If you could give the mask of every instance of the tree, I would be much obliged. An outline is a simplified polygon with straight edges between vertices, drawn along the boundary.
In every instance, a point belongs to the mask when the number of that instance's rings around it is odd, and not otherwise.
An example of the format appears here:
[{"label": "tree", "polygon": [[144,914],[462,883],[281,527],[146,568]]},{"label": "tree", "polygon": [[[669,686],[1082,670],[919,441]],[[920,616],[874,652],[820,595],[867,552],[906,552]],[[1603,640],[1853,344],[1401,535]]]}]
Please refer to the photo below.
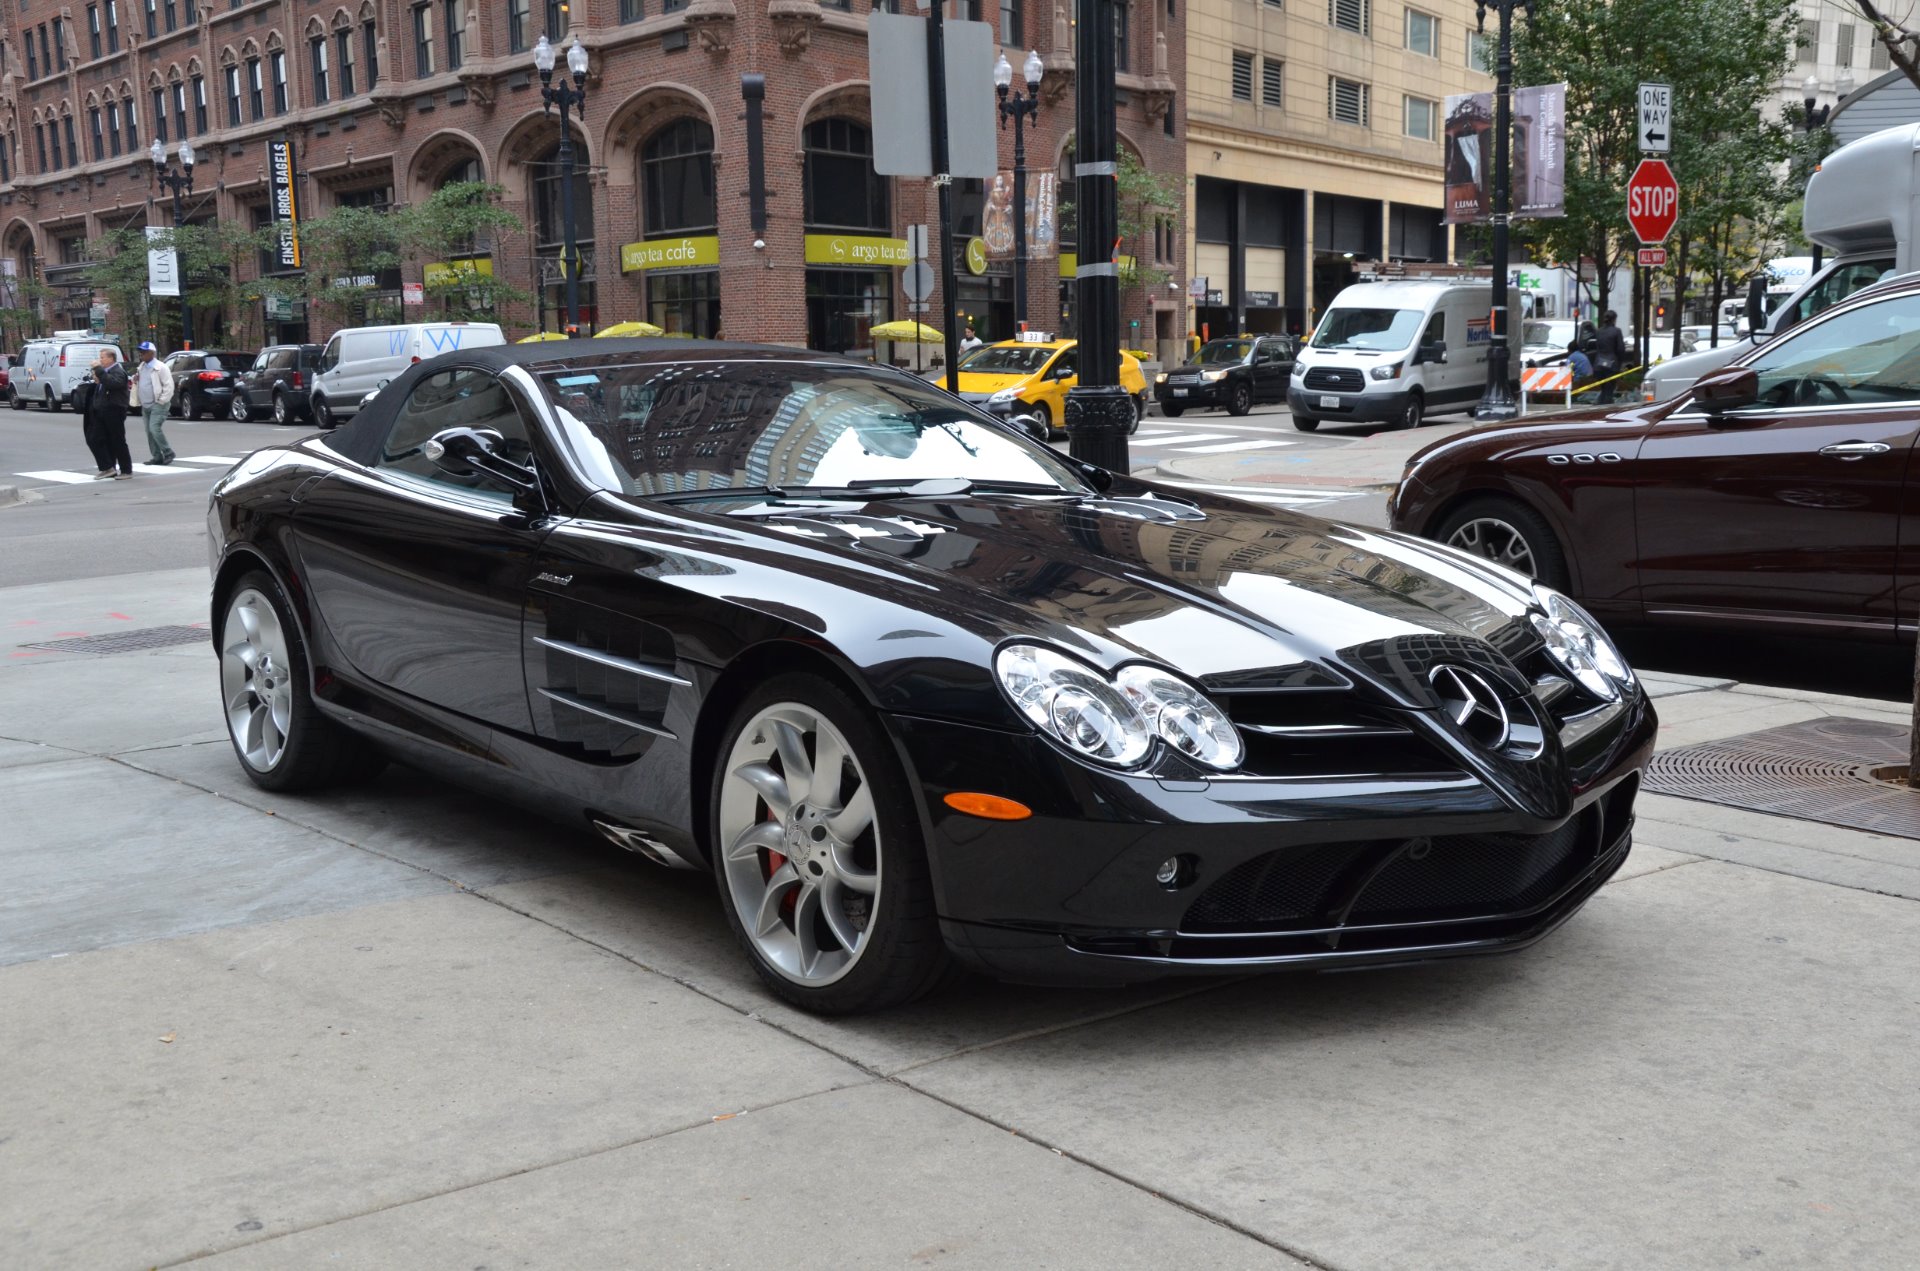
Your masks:
[{"label": "tree", "polygon": [[1875,37],[1888,53],[1890,62],[1916,87],[1920,87],[1920,30],[1911,25],[1912,13],[1896,20],[1881,6],[1870,0],[1850,0],[1851,7],[1862,16],[1874,33]]},{"label": "tree", "polygon": [[482,183],[462,182],[440,187],[423,202],[402,211],[399,233],[403,255],[424,265],[424,291],[429,304],[454,319],[496,319],[503,311],[532,304],[530,292],[511,286],[493,272],[487,258],[501,237],[522,232],[524,224],[502,205],[504,187]]},{"label": "tree", "polygon": [[308,302],[310,317],[316,309],[342,327],[398,316],[381,311],[374,300],[380,274],[399,269],[404,249],[404,228],[399,217],[389,210],[347,206],[335,208],[322,217],[300,223],[303,272],[293,281],[300,295]]},{"label": "tree", "polygon": [[[1131,273],[1121,276],[1122,289],[1131,284],[1140,288],[1145,312],[1152,312],[1151,294],[1173,275],[1151,264],[1157,218],[1177,211],[1184,205],[1184,184],[1181,179],[1152,172],[1128,146],[1120,145],[1116,165],[1116,194],[1117,228],[1122,245],[1132,245],[1135,263]],[[1075,182],[1063,182],[1057,194],[1056,215],[1062,243],[1076,241],[1077,223]],[[1071,172],[1074,147],[1069,137],[1062,168]]]},{"label": "tree", "polygon": [[1650,79],[1670,83],[1674,91],[1673,161],[1682,190],[1681,253],[1690,254],[1697,238],[1718,269],[1764,252],[1769,244],[1751,232],[1754,212],[1777,206],[1764,175],[1786,156],[1781,127],[1764,119],[1761,109],[1786,67],[1796,10],[1790,0],[1613,0],[1597,4],[1543,6],[1515,32],[1516,83],[1567,83],[1566,217],[1527,224],[1521,235],[1549,259],[1577,261],[1590,256],[1599,267],[1598,307],[1608,305],[1607,281],[1631,248],[1626,232],[1625,185],[1639,157],[1637,85]]}]

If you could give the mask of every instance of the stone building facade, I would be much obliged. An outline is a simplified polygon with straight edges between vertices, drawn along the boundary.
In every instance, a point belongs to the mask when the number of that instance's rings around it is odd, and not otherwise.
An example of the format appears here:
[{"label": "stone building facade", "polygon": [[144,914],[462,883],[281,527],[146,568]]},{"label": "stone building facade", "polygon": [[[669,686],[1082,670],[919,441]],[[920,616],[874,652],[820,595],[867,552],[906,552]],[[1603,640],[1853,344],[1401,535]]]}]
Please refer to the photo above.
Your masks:
[{"label": "stone building facade", "polygon": [[[378,208],[416,201],[450,180],[497,182],[527,230],[483,246],[494,274],[539,297],[534,311],[500,315],[511,337],[562,325],[559,118],[544,113],[531,50],[543,32],[563,49],[577,36],[590,55],[585,118],[574,125],[583,327],[644,318],[672,331],[838,349],[868,349],[868,327],[908,315],[897,266],[848,263],[881,241],[896,253],[909,225],[936,221],[931,182],[872,175],[865,4],[857,0],[220,0],[0,0],[0,258],[11,272],[50,284],[42,324],[86,326],[85,243],[116,226],[170,223],[171,201],[157,190],[146,151],[158,135],[172,152],[185,134],[198,152],[189,221],[268,219],[267,142],[289,138],[298,157],[298,203],[306,220],[346,204]],[[1123,4],[1119,134],[1148,168],[1184,181],[1183,26],[1174,0]],[[1066,157],[1073,112],[1070,3],[950,0],[950,16],[991,21],[1015,68],[1036,47],[1047,64],[1040,114],[1028,124],[1029,169],[1056,172]],[[1122,329],[1176,344],[1185,334],[1181,210],[1147,242],[1121,245],[1121,253],[1162,260],[1166,277],[1128,291]],[[959,303],[991,338],[1012,331],[1011,263],[991,260],[979,274],[961,263]],[[752,231],[742,75],[764,75],[766,230]],[[327,336],[322,315],[267,322],[262,314],[223,314],[198,344]],[[1053,260],[1030,265],[1029,321],[1037,327],[1071,326]],[[986,182],[957,183],[957,254],[980,232]],[[387,314],[430,262],[413,262],[376,282]],[[1011,131],[1000,139],[1003,166],[1012,167]]]}]

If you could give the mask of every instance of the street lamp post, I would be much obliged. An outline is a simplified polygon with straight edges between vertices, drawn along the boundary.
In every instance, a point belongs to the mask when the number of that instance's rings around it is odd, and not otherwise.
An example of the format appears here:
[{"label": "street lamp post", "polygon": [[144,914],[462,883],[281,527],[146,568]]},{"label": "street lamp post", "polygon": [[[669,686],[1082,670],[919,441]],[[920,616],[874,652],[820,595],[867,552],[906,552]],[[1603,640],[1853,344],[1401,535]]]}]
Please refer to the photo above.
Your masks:
[{"label": "street lamp post", "polygon": [[1045,71],[1037,51],[1030,51],[1023,66],[1026,94],[1010,93],[1013,69],[1002,52],[993,69],[1003,132],[1009,117],[1014,123],[1013,209],[1014,243],[1015,309],[1016,329],[1023,330],[1026,322],[1028,301],[1026,221],[1027,196],[1026,189],[1027,172],[1024,145],[1024,119],[1039,110],[1038,91]]},{"label": "street lamp post", "polygon": [[1078,253],[1074,291],[1078,310],[1078,382],[1067,394],[1065,413],[1072,457],[1121,474],[1128,470],[1128,435],[1135,421],[1135,403],[1120,383],[1119,280],[1116,259],[1118,232],[1117,182],[1115,0],[1077,0],[1075,43],[1075,167]]},{"label": "street lamp post", "polygon": [[1530,18],[1533,0],[1475,0],[1479,30],[1483,33],[1489,7],[1498,15],[1492,227],[1492,308],[1486,384],[1473,416],[1480,420],[1501,420],[1516,417],[1519,409],[1509,386],[1510,357],[1508,296],[1512,63],[1512,24],[1515,9],[1524,5]]},{"label": "street lamp post", "polygon": [[564,79],[557,85],[552,82],[556,54],[545,33],[536,44],[533,54],[542,85],[543,112],[550,115],[552,106],[558,105],[560,112],[560,138],[558,159],[561,170],[561,211],[564,228],[563,268],[565,273],[566,325],[568,335],[577,335],[579,326],[578,281],[580,266],[574,207],[574,150],[568,118],[569,110],[575,110],[584,121],[585,83],[589,57],[577,35],[565,55],[573,83],[569,86]]},{"label": "street lamp post", "polygon": [[184,196],[193,190],[194,151],[189,141],[182,139],[178,151],[180,171],[176,173],[168,169],[168,158],[164,144],[156,138],[150,147],[149,156],[152,162],[154,178],[158,185],[170,191],[172,196],[172,223],[176,233],[172,249],[175,255],[180,295],[182,330],[182,348],[193,348],[192,317],[184,269],[178,266],[179,254],[178,231],[186,226]]}]

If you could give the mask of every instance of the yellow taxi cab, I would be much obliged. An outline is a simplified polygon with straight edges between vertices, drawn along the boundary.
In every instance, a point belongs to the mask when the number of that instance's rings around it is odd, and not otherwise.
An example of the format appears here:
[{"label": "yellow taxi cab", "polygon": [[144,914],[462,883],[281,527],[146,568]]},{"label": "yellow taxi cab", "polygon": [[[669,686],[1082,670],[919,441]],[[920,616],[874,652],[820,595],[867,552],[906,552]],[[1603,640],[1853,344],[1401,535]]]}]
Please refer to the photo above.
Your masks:
[{"label": "yellow taxi cab", "polygon": [[[1077,384],[1077,340],[1057,339],[1046,333],[1028,332],[1015,339],[983,345],[960,360],[957,389],[961,398],[978,404],[992,413],[1006,417],[1022,414],[1036,416],[1051,437],[1064,431],[1066,392]],[[1146,405],[1147,385],[1137,359],[1121,351],[1120,383],[1135,403],[1132,430],[1137,429]]]}]

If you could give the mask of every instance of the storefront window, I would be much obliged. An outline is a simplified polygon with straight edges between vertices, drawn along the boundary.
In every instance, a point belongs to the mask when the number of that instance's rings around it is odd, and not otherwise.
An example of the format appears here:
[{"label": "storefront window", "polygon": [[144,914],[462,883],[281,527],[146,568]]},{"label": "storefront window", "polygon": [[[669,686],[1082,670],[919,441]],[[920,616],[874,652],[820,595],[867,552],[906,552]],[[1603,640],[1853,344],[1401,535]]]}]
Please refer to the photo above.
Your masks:
[{"label": "storefront window", "polygon": [[662,273],[648,278],[648,320],[670,335],[688,335],[701,338],[721,338],[719,275],[717,270],[702,270],[680,273]]},{"label": "storefront window", "polygon": [[[851,230],[884,236],[892,229],[888,179],[873,172],[871,134],[865,125],[844,118],[827,118],[808,125],[805,136],[805,219],[808,233]],[[809,267],[805,272],[809,347],[824,351],[864,353],[872,350],[871,327],[892,320],[895,288],[891,270]]]}]

